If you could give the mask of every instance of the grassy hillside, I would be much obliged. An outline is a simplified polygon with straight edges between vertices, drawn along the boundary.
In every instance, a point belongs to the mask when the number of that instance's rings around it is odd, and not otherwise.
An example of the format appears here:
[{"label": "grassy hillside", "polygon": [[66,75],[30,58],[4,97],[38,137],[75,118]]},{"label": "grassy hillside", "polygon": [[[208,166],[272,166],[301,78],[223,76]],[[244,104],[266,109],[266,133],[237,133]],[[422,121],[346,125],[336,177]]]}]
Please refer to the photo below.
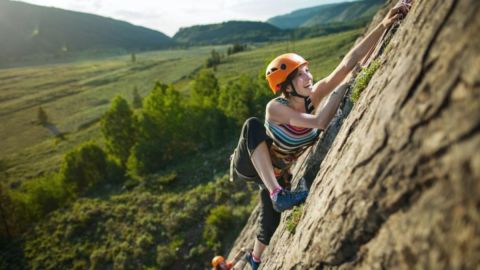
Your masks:
[{"label": "grassy hillside", "polygon": [[[203,47],[189,50],[176,50],[137,54],[135,63],[132,63],[130,55],[105,59],[98,61],[93,60],[76,63],[22,68],[0,69],[0,121],[2,125],[0,132],[0,144],[3,150],[0,154],[1,164],[10,179],[18,181],[22,178],[28,178],[41,174],[56,167],[63,154],[77,144],[90,138],[99,138],[98,120],[108,107],[111,99],[116,95],[121,95],[131,101],[133,90],[137,88],[141,96],[147,95],[156,81],[171,83],[184,79],[204,65],[206,59],[212,49],[224,52],[224,47]],[[66,141],[56,140],[48,130],[36,123],[39,105],[44,109],[50,120],[60,131],[68,133]]]},{"label": "grassy hillside", "polygon": [[[222,250],[228,247],[255,204],[256,191],[242,183],[231,184],[227,180],[228,156],[237,138],[231,138],[232,142],[217,149],[209,149],[178,161],[155,173],[147,176],[139,182],[131,180],[122,185],[108,184],[92,192],[68,206],[51,213],[25,234],[22,238],[0,251],[0,268],[26,267],[34,269],[172,269],[201,269],[207,267],[213,252],[211,246],[219,244]],[[0,103],[0,120],[9,128],[1,130],[3,152],[0,164],[7,174],[1,175],[14,187],[29,177],[57,169],[65,152],[84,141],[93,139],[103,143],[97,120],[105,111],[114,95],[121,94],[130,101],[134,86],[144,95],[150,91],[155,81],[172,82],[187,95],[190,89],[191,75],[202,66],[213,47],[203,47],[179,51],[167,51],[138,54],[135,63],[131,62],[130,56],[72,64],[0,70],[0,79],[4,81]],[[238,80],[241,75],[262,77],[267,62],[280,53],[293,51],[301,54],[310,61],[311,70],[317,80],[325,76],[335,68],[362,30],[358,29],[339,34],[293,42],[271,43],[223,58],[215,68],[215,75],[223,88]],[[37,108],[40,104],[60,130],[69,132],[66,141],[57,141],[48,135],[44,128],[30,123],[36,119]],[[207,243],[209,239],[220,239],[222,243]],[[215,47],[221,53],[226,47]]]},{"label": "grassy hillside", "polygon": [[29,59],[55,57],[59,58],[68,56],[73,53],[88,51],[92,53],[115,50],[138,51],[166,48],[174,44],[172,39],[160,32],[146,28],[133,25],[129,23],[95,15],[33,5],[25,3],[1,0],[0,5],[0,36],[9,38],[0,38],[0,62],[11,62]]},{"label": "grassy hillside", "polygon": [[376,12],[385,2],[385,0],[365,0],[361,1],[355,1],[321,5],[314,7],[297,10],[285,15],[276,16],[267,20],[267,22],[281,29],[290,29],[304,27],[311,27],[334,23],[354,21],[359,19],[370,20]]}]

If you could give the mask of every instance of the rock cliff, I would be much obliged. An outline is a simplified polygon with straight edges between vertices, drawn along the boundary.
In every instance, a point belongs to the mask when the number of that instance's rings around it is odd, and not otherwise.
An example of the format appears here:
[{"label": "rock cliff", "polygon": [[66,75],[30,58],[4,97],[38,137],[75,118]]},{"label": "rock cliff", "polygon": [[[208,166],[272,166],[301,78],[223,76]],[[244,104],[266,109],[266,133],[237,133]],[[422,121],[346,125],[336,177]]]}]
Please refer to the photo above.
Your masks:
[{"label": "rock cliff", "polygon": [[[480,67],[480,0],[417,0],[404,20],[400,22],[387,47],[379,56],[380,66],[357,102],[353,105],[346,101],[332,123],[316,145],[298,161],[294,172],[297,180],[303,175],[312,186],[294,234],[285,228],[292,211],[282,214],[282,221],[263,257],[262,269],[349,269],[354,268],[377,269],[474,269],[480,264]],[[236,241],[230,253],[229,259],[242,247],[250,247],[254,240],[258,213],[256,208]],[[391,0],[372,22],[373,28],[395,3]],[[250,269],[240,266],[235,269]]]}]

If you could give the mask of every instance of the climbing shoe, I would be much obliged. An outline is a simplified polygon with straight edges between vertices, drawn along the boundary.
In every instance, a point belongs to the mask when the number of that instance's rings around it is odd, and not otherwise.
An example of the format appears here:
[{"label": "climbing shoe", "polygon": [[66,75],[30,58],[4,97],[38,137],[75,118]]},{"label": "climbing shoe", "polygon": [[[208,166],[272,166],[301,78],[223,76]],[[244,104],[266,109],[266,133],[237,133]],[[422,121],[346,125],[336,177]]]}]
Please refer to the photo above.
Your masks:
[{"label": "climbing shoe", "polygon": [[257,270],[259,268],[260,264],[260,262],[255,262],[251,253],[252,252],[250,252],[246,254],[246,259],[247,263],[251,266],[252,270]]},{"label": "climbing shoe", "polygon": [[299,204],[305,201],[308,194],[308,191],[303,190],[301,191],[289,191],[284,189],[282,190],[272,197],[272,204],[275,211],[280,212],[290,209],[294,206]]}]

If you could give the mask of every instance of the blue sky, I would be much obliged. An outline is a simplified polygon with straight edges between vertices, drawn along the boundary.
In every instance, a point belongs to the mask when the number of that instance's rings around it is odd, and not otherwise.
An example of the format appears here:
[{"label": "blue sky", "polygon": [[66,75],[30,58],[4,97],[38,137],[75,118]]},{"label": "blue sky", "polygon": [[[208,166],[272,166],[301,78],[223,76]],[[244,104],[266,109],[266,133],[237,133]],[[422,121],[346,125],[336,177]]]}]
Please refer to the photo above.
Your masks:
[{"label": "blue sky", "polygon": [[352,0],[231,0],[173,0],[169,1],[161,0],[138,0],[134,1],[122,0],[21,0],[24,2],[45,6],[55,7],[100,15],[130,22],[130,23],[143,26],[160,31],[170,36],[174,35],[180,27],[185,27],[198,24],[216,23],[231,20],[241,20],[264,21],[271,17],[278,15],[285,14],[298,9],[329,3],[343,2]]}]

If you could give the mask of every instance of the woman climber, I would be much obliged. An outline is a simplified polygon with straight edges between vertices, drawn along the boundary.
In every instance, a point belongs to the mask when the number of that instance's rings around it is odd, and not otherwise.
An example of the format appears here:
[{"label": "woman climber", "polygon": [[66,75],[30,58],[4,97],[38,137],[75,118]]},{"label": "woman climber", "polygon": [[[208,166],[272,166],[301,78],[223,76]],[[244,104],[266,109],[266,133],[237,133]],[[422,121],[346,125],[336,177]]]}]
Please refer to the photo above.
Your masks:
[{"label": "woman climber", "polygon": [[[376,44],[384,31],[388,27],[400,17],[408,12],[409,4],[403,4],[391,9],[387,15],[377,27],[352,49],[347,53],[341,62],[330,75],[314,84],[307,62],[304,58],[294,53],[282,54],[271,61],[266,70],[266,78],[273,93],[281,93],[279,97],[273,99],[266,105],[266,114],[264,124],[256,118],[250,118],[244,123],[238,144],[231,157],[230,170],[230,178],[257,182],[260,187],[261,210],[259,220],[259,228],[255,241],[253,251],[246,254],[246,260],[254,270],[259,267],[263,252],[280,222],[280,213],[292,207],[305,201],[308,194],[307,188],[298,188],[290,192],[290,181],[291,177],[289,170],[292,164],[306,149],[314,143],[320,132],[326,128],[338,109],[347,88],[345,84],[339,85],[354,68]],[[319,106],[322,100],[331,95],[320,109]]]}]

